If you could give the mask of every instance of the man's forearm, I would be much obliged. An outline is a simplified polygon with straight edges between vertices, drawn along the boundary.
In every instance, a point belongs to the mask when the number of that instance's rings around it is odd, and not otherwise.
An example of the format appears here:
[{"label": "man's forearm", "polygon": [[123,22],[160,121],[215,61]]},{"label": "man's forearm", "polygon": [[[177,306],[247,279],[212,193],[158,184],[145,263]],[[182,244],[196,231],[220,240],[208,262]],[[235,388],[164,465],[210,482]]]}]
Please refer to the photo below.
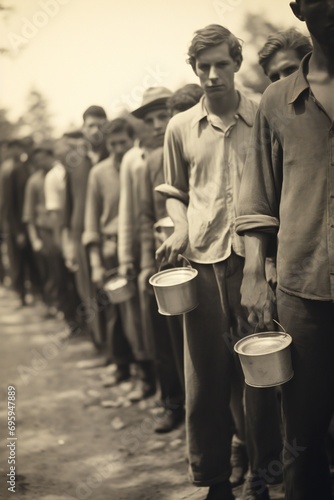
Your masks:
[{"label": "man's forearm", "polygon": [[166,207],[168,214],[174,222],[175,228],[175,232],[180,230],[189,232],[188,230],[187,206],[179,200],[175,198],[168,198],[166,202]]},{"label": "man's forearm", "polygon": [[245,260],[244,273],[252,273],[258,276],[265,277],[265,265],[267,253],[267,249],[269,240],[269,235],[264,233],[256,232],[249,232],[244,235],[245,251]]}]

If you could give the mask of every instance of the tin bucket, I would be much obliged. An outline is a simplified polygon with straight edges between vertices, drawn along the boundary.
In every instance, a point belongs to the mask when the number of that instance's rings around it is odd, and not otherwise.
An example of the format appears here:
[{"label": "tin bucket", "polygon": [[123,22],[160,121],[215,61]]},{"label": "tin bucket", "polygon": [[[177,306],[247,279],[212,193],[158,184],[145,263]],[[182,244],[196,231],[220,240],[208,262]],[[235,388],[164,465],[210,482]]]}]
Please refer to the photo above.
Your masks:
[{"label": "tin bucket", "polygon": [[154,224],[154,228],[157,232],[162,233],[163,233],[166,239],[173,234],[174,230],[174,224],[171,218],[169,217],[165,217],[161,219],[160,219]]},{"label": "tin bucket", "polygon": [[105,283],[103,288],[112,304],[116,304],[124,302],[130,299],[135,295],[136,291],[135,279],[132,277],[123,276],[119,275],[117,269],[109,271],[107,280]]},{"label": "tin bucket", "polygon": [[154,274],[148,281],[153,287],[158,307],[159,313],[167,316],[184,314],[194,309],[198,306],[196,279],[198,271],[193,268],[188,260],[184,256],[180,256],[188,263],[187,267],[181,267],[168,269],[160,271],[161,265],[158,273]]},{"label": "tin bucket", "polygon": [[253,387],[264,388],[277,386],[286,383],[292,378],[294,374],[292,367],[290,345],[292,342],[292,338],[287,332],[270,332],[255,333],[240,340],[235,344],[234,349],[239,357],[245,378],[246,384]]}]

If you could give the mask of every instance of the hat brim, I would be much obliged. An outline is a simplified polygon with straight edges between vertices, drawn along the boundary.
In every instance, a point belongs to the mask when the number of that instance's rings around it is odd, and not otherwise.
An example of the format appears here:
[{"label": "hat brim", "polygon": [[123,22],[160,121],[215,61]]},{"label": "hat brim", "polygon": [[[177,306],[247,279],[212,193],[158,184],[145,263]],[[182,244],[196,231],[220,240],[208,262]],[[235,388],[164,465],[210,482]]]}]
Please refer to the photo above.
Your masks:
[{"label": "hat brim", "polygon": [[160,98],[153,101],[143,106],[142,106],[135,110],[131,113],[132,115],[139,119],[143,119],[148,112],[158,109],[162,109],[167,108],[167,102],[169,98],[170,97],[163,97],[165,98]]}]

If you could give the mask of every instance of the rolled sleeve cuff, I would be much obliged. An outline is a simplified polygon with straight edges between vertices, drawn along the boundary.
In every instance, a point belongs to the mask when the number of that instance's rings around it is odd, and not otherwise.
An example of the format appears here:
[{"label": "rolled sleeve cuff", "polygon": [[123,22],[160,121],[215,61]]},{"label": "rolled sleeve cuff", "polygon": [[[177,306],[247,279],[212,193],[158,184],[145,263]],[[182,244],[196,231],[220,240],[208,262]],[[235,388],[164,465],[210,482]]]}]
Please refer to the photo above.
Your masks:
[{"label": "rolled sleeve cuff", "polygon": [[82,235],[82,244],[85,246],[87,246],[91,244],[99,244],[101,240],[100,234],[98,232],[90,231],[85,231]]},{"label": "rolled sleeve cuff", "polygon": [[175,187],[165,183],[160,185],[155,188],[155,191],[160,193],[168,197],[169,198],[175,198],[177,199],[186,205],[188,205],[189,201],[189,194]]},{"label": "rolled sleeve cuff", "polygon": [[279,225],[279,221],[277,218],[265,215],[243,215],[236,218],[236,231],[240,236],[247,232],[263,232],[268,234],[272,234],[276,235],[278,231]]}]

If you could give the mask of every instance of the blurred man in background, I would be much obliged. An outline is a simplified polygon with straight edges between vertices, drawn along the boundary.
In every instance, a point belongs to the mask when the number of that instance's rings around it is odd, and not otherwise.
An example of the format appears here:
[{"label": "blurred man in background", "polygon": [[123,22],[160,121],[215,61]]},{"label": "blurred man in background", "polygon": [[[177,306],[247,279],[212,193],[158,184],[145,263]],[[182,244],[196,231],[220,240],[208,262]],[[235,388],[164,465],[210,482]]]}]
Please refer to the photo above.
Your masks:
[{"label": "blurred man in background", "polygon": [[[124,154],[133,147],[134,135],[134,128],[124,118],[117,118],[106,125],[104,129],[106,144],[110,156],[93,167],[89,174],[85,220],[85,230],[83,234],[83,242],[88,248],[90,263],[92,271],[92,280],[97,292],[100,293],[111,272],[116,270],[118,265],[117,246],[119,224],[118,220],[120,189],[120,168]],[[106,327],[106,349],[108,358],[116,364],[117,368],[113,375],[113,381],[109,381],[108,385],[116,385],[130,378],[130,363],[136,362],[140,365],[146,362],[146,354],[142,347],[140,340],[141,325],[139,304],[137,299],[134,297],[120,304],[106,303],[101,315]]]},{"label": "blurred man in background", "polygon": [[296,29],[292,28],[284,31],[280,31],[269,36],[266,42],[259,52],[259,62],[264,72],[272,83],[286,77],[293,73],[299,68],[300,62],[306,54],[312,51],[312,45],[310,39],[306,36],[302,34]]},{"label": "blurred man in background", "polygon": [[105,159],[108,155],[105,145],[103,130],[107,117],[104,109],[98,106],[90,106],[84,113],[82,131],[86,142],[85,147],[78,146],[68,160],[68,166],[66,174],[66,194],[63,227],[63,237],[65,253],[65,259],[70,270],[74,271],[77,289],[83,305],[82,312],[89,331],[96,346],[101,346],[104,338],[103,326],[100,315],[94,288],[92,284],[87,249],[82,242],[82,235],[84,231],[84,222],[88,179],[89,173],[93,165]]}]

